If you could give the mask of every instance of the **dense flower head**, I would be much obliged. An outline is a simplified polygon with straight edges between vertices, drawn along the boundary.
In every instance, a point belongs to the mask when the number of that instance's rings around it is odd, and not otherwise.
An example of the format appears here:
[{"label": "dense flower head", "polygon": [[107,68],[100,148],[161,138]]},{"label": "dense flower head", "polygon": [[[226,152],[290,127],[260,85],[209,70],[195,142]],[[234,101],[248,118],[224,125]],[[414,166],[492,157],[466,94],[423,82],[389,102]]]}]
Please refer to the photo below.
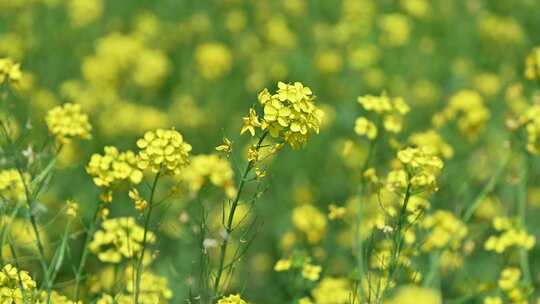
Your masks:
[{"label": "dense flower head", "polygon": [[209,155],[198,155],[192,157],[189,164],[180,174],[180,179],[187,184],[190,190],[195,193],[199,191],[207,179],[215,186],[222,188],[228,197],[233,197],[236,193],[236,189],[234,185],[234,172],[228,160],[221,158],[218,155],[213,154]]},{"label": "dense flower head", "polygon": [[488,238],[484,244],[484,248],[489,251],[493,251],[500,254],[513,247],[521,248],[529,250],[535,245],[536,241],[535,236],[528,233],[524,228],[520,227],[516,221],[506,217],[495,217],[493,220],[492,225],[495,230],[501,234],[497,235],[493,235]]},{"label": "dense flower head", "polygon": [[527,56],[525,62],[525,77],[530,80],[539,79],[540,77],[540,47],[535,47]]},{"label": "dense flower head", "polygon": [[19,84],[22,78],[22,73],[20,69],[20,64],[16,63],[10,58],[0,58],[0,86],[7,80],[12,84],[16,86]]},{"label": "dense flower head", "polygon": [[232,55],[228,47],[221,43],[212,42],[203,44],[197,47],[195,51],[195,62],[196,62],[198,71],[203,77],[211,80],[222,77],[230,71],[232,64]]},{"label": "dense flower head", "polygon": [[241,298],[239,294],[235,294],[235,295],[224,296],[217,301],[217,304],[248,304],[248,302],[247,302]]},{"label": "dense flower head", "polygon": [[[102,224],[102,229],[98,230],[94,233],[93,239],[88,248],[103,262],[116,263],[121,262],[123,257],[129,259],[135,257],[142,249],[142,245],[144,234],[144,229],[136,224],[135,218],[129,217],[122,217],[105,220]],[[147,243],[151,244],[155,242],[155,236],[152,232],[148,231],[147,239]]]},{"label": "dense flower head", "polygon": [[66,103],[65,105],[55,107],[48,112],[46,118],[46,123],[51,134],[55,136],[60,143],[69,143],[74,138],[88,139],[91,138],[90,132],[92,128],[89,122],[88,117],[82,110],[79,104]]},{"label": "dense flower head", "polygon": [[138,156],[138,165],[141,170],[149,169],[155,173],[162,171],[167,174],[179,174],[181,170],[188,162],[189,153],[193,147],[185,142],[182,135],[177,131],[173,129],[158,129],[155,131],[149,131],[145,133],[143,137],[137,141],[137,145],[140,149]]},{"label": "dense flower head", "polygon": [[402,192],[409,186],[411,194],[427,192],[428,193],[434,192],[438,190],[437,183],[437,178],[443,166],[442,160],[438,157],[430,154],[421,148],[414,148],[408,147],[397,152],[397,158],[403,168],[389,172],[387,179],[388,190]]},{"label": "dense flower head", "polygon": [[266,89],[260,92],[258,96],[259,102],[263,109],[263,116],[259,117],[254,109],[251,109],[249,116],[244,118],[244,125],[241,131],[241,134],[248,130],[253,137],[255,134],[255,129],[260,128],[269,132],[272,137],[282,139],[292,147],[296,149],[305,144],[312,133],[318,134],[324,114],[322,110],[315,105],[311,89],[298,82],[290,85],[279,81],[277,93],[272,94]]},{"label": "dense flower head", "polygon": [[106,146],[104,149],[104,154],[93,154],[86,168],[87,173],[91,176],[95,184],[99,187],[109,187],[118,182],[124,181],[128,181],[134,184],[140,183],[143,177],[142,171],[137,166],[137,157],[135,153],[131,151],[119,152],[117,148],[113,146]]},{"label": "dense flower head", "polygon": [[[21,201],[25,199],[25,191],[24,184],[19,173],[17,169],[9,169],[5,170],[0,170],[0,196],[3,200],[7,200],[9,202],[17,202]],[[27,185],[30,181],[30,177],[26,172],[23,176]]]},{"label": "dense flower head", "polygon": [[426,216],[421,223],[421,227],[430,231],[422,247],[423,250],[428,251],[435,249],[458,249],[468,232],[468,228],[461,220],[454,216],[451,212],[443,210],[438,210]]}]

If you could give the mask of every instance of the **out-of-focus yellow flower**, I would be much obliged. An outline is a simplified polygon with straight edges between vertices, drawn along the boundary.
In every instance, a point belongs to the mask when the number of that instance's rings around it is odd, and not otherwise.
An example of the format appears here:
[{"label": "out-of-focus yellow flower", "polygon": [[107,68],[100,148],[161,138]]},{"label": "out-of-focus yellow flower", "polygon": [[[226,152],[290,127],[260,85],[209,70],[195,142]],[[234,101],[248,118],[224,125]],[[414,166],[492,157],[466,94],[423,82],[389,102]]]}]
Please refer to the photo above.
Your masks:
[{"label": "out-of-focus yellow flower", "polygon": [[352,290],[350,284],[347,279],[343,278],[325,277],[318,284],[312,291],[312,295],[314,299],[316,304],[343,304],[350,303],[351,295],[352,297],[351,290]]},{"label": "out-of-focus yellow flower", "polygon": [[215,186],[222,188],[226,195],[231,198],[236,194],[236,189],[234,185],[234,173],[228,160],[221,158],[217,155],[198,155],[192,157],[190,163],[182,171],[179,177],[183,182],[187,183],[189,188],[194,194],[197,193],[204,184],[206,179]]},{"label": "out-of-focus yellow flower", "polygon": [[405,15],[395,13],[381,16],[381,18],[379,22],[379,26],[381,30],[381,35],[380,39],[382,44],[392,47],[397,47],[406,45],[409,41],[412,24],[411,20]]},{"label": "out-of-focus yellow flower", "polygon": [[535,245],[536,241],[535,236],[530,234],[524,229],[520,227],[517,223],[506,217],[495,217],[493,220],[493,228],[501,234],[497,235],[493,235],[488,238],[484,244],[484,248],[489,251],[493,251],[500,254],[504,252],[511,247],[515,247],[522,248],[526,250],[530,250]]},{"label": "out-of-focus yellow flower", "polygon": [[294,209],[292,217],[293,223],[297,229],[304,233],[310,243],[318,243],[323,237],[326,230],[327,223],[326,216],[315,207],[311,205],[302,205]]},{"label": "out-of-focus yellow flower", "polygon": [[241,298],[239,294],[235,294],[237,295],[233,295],[225,296],[223,297],[218,300],[217,304],[248,304],[248,302],[247,302]]},{"label": "out-of-focus yellow flower", "polygon": [[228,73],[232,66],[232,55],[228,47],[221,43],[212,42],[203,44],[197,47],[195,51],[195,60],[198,72],[205,78],[211,80],[220,78]]},{"label": "out-of-focus yellow flower", "polygon": [[436,249],[458,249],[468,232],[467,226],[450,212],[442,210],[438,210],[431,214],[426,216],[421,223],[421,227],[430,231],[422,247],[423,250],[428,251]]},{"label": "out-of-focus yellow flower", "polygon": [[22,77],[22,73],[20,69],[20,64],[16,63],[10,58],[0,58],[0,86],[7,80],[16,87],[20,84]]},{"label": "out-of-focus yellow flower", "polygon": [[[540,78],[540,47],[536,47],[532,49],[532,50],[527,56],[525,62],[525,77],[530,80],[532,80]],[[1,84],[1,79],[0,82]]]},{"label": "out-of-focus yellow flower", "polygon": [[334,205],[336,204],[331,204],[329,205],[329,209],[328,218],[331,220],[335,220],[343,218],[346,214],[347,213],[347,209],[345,207],[341,207]]},{"label": "out-of-focus yellow flower", "polygon": [[26,199],[24,183],[26,183],[28,186],[30,182],[30,176],[26,173],[23,174],[24,184],[17,169],[9,169],[5,170],[0,170],[0,194],[3,201],[17,203]]},{"label": "out-of-focus yellow flower", "polygon": [[67,4],[68,15],[70,19],[72,25],[76,27],[81,27],[93,22],[98,19],[102,15],[103,11],[103,0],[70,0]]},{"label": "out-of-focus yellow flower", "polygon": [[[102,224],[102,229],[98,230],[94,233],[93,239],[89,245],[90,251],[97,255],[98,259],[104,262],[115,263],[120,263],[124,257],[130,259],[136,257],[142,250],[142,243],[144,235],[144,229],[136,224],[135,218],[127,217],[118,218],[105,220]],[[147,243],[150,244],[154,243],[156,238],[153,232],[147,231]]]},{"label": "out-of-focus yellow flower", "polygon": [[416,286],[410,285],[412,286],[406,286],[399,288],[396,294],[392,298],[389,302],[389,304],[413,304],[417,303],[428,304],[442,304],[442,298],[439,292],[435,290],[427,288]]},{"label": "out-of-focus yellow flower", "polygon": [[366,136],[368,139],[373,140],[377,137],[377,132],[378,134],[377,128],[375,124],[364,117],[360,117],[356,119],[354,129],[355,133],[361,136]]},{"label": "out-of-focus yellow flower", "polygon": [[72,200],[68,200],[66,203],[66,211],[65,211],[68,216],[74,218],[78,216],[79,208],[78,204],[74,201]]}]

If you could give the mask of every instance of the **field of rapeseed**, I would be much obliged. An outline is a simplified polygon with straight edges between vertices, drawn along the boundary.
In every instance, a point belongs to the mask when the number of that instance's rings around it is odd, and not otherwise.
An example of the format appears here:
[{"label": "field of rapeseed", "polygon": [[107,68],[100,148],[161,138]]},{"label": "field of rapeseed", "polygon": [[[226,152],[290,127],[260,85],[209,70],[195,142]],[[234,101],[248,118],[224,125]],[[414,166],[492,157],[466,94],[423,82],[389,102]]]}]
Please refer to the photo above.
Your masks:
[{"label": "field of rapeseed", "polygon": [[540,120],[540,0],[0,0],[0,304],[162,304],[172,303],[211,304],[540,304]]}]

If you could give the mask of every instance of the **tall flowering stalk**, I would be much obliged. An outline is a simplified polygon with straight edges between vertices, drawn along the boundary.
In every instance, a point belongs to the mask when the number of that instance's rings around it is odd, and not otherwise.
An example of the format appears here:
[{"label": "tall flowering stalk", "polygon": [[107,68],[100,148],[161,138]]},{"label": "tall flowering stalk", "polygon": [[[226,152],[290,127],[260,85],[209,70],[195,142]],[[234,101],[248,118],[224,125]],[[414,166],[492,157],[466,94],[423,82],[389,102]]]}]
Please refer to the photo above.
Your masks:
[{"label": "tall flowering stalk", "polygon": [[183,167],[188,163],[189,153],[193,147],[184,141],[182,135],[177,131],[173,129],[168,130],[158,129],[159,130],[146,132],[142,138],[137,141],[137,145],[140,150],[137,157],[137,164],[140,170],[149,170],[155,175],[153,180],[147,205],[139,209],[144,213],[144,230],[142,244],[142,249],[135,268],[135,291],[134,296],[135,303],[139,303],[139,299],[141,288],[142,269],[144,257],[148,240],[150,220],[155,206],[154,202],[156,190],[161,177],[169,175],[178,175]]},{"label": "tall flowering stalk", "polygon": [[[249,115],[243,118],[242,134],[247,133],[253,137],[258,136],[257,142],[249,148],[247,158],[248,162],[239,180],[236,196],[231,200],[228,215],[223,224],[225,235],[220,246],[217,271],[213,283],[214,297],[219,298],[223,293],[221,286],[224,272],[228,269],[232,269],[235,258],[227,265],[225,260],[231,237],[235,229],[234,224],[236,212],[250,174],[255,170],[255,178],[261,178],[265,174],[256,166],[263,158],[276,153],[285,143],[294,149],[298,149],[305,145],[312,134],[318,134],[323,117],[323,112],[315,104],[311,89],[298,82],[290,85],[279,81],[278,88],[275,94],[271,94],[266,88],[258,94],[259,107],[249,109]],[[218,150],[231,150],[221,145]],[[267,145],[264,140],[272,140]]]}]

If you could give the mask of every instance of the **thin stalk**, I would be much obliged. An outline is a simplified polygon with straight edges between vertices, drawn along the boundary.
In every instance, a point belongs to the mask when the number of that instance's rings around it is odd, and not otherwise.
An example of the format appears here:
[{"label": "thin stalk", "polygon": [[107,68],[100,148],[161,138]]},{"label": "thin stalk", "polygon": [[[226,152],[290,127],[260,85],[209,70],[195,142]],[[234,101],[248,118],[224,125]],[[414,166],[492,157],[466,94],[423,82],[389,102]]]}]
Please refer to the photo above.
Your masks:
[{"label": "thin stalk", "polygon": [[[520,171],[521,173],[518,191],[517,195],[518,201],[518,216],[520,220],[522,227],[526,229],[526,219],[527,197],[528,171],[529,173],[528,160],[528,155],[527,151],[522,152],[522,157],[523,157]],[[519,257],[520,255],[520,265],[523,271],[524,281],[528,284],[532,283],[531,276],[530,265],[527,248],[520,248]]]},{"label": "thin stalk", "polygon": [[[248,175],[253,168],[255,163],[255,160],[250,160],[248,163],[240,180],[237,193],[232,203],[228,218],[225,224],[225,230],[226,234],[220,248],[219,266],[214,283],[214,289],[216,296],[219,294],[219,287],[223,273],[224,269],[226,252],[228,247],[230,236],[233,231],[233,226],[232,228],[235,213]],[[260,138],[255,148],[258,151],[261,147],[264,140],[268,133],[269,132],[264,132]]]},{"label": "thin stalk", "polygon": [[8,242],[10,250],[14,258],[14,262],[17,269],[17,272],[19,287],[21,290],[21,291],[23,298],[24,304],[29,303],[26,296],[26,293],[20,273],[21,270],[20,265],[18,261],[18,257],[16,253],[15,249],[10,239]]},{"label": "thin stalk", "polygon": [[[14,157],[15,166],[24,188],[25,200],[28,207],[28,218],[30,222],[35,236],[36,242],[36,246],[38,250],[38,257],[43,273],[46,288],[48,295],[48,299],[50,295],[50,291],[52,287],[49,281],[48,271],[48,267],[45,258],[45,253],[43,244],[41,238],[35,215],[33,213],[33,200],[31,192],[24,176],[24,172],[22,170],[22,165],[17,157]],[[0,122],[1,127],[5,137],[9,145],[13,150],[14,144],[4,123]],[[50,302],[50,299],[47,300]]]},{"label": "thin stalk", "polygon": [[[407,185],[407,186],[400,211],[397,225],[394,233],[392,251],[390,257],[388,273],[388,280],[385,285],[388,286],[396,274],[397,270],[398,270],[399,258],[402,249],[403,237],[403,229],[405,224],[406,218],[406,214],[408,205],[411,195],[412,190],[410,180]],[[382,292],[383,297],[386,291],[386,286]]]},{"label": "thin stalk", "polygon": [[[373,150],[374,150],[375,142],[370,140],[369,142],[367,155],[363,165],[362,164],[360,175],[361,173],[361,178],[359,187],[358,191],[358,195],[360,202],[356,216],[356,224],[354,228],[354,232],[356,244],[356,251],[358,275],[360,281],[364,276],[365,271],[364,268],[364,246],[362,238],[361,229],[361,224],[363,215],[362,208],[363,206],[361,200],[363,199],[365,192],[365,179],[363,175],[365,171],[368,167],[371,159]],[[363,288],[358,288],[359,293],[361,298],[363,297]]]},{"label": "thin stalk", "polygon": [[99,204],[98,204],[95,211],[91,221],[90,226],[86,234],[82,253],[78,268],[77,267],[76,278],[75,293],[76,303],[80,298],[80,287],[82,280],[82,274],[84,270],[89,252],[89,244],[93,235],[95,229],[99,218],[98,216],[100,208]]},{"label": "thin stalk", "polygon": [[153,203],[155,192],[159,178],[161,175],[161,170],[157,172],[153,182],[151,188],[150,196],[148,204],[148,211],[145,219],[144,226],[144,232],[143,237],[141,254],[139,259],[137,263],[136,272],[135,297],[135,304],[139,304],[138,303],[140,292],[140,283],[142,275],[142,267],[145,251],[146,253],[146,247],[148,235],[150,221],[153,209],[155,208]]}]

